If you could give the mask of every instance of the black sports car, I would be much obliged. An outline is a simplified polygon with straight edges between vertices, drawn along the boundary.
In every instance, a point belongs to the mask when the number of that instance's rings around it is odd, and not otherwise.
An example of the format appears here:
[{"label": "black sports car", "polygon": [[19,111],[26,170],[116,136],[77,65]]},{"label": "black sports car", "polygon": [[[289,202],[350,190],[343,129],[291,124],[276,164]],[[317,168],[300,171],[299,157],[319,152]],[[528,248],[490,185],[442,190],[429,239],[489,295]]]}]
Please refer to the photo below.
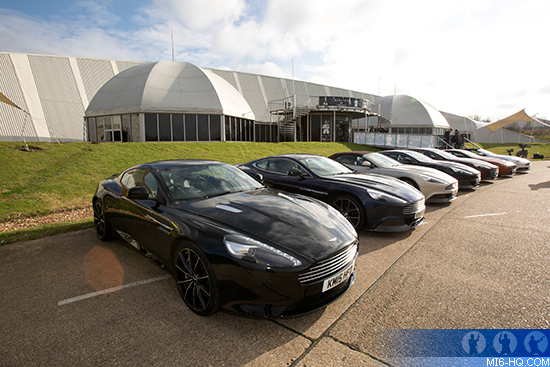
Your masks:
[{"label": "black sports car", "polygon": [[445,151],[440,149],[430,148],[417,148],[413,150],[421,153],[432,159],[440,161],[448,161],[460,163],[464,164],[473,168],[481,172],[481,180],[493,180],[498,178],[499,168],[495,165],[488,162],[484,162],[476,159],[468,158],[464,158],[458,157]]},{"label": "black sports car", "polygon": [[425,199],[423,194],[412,186],[394,178],[375,174],[367,175],[358,173],[331,159],[322,156],[301,154],[289,154],[263,158],[238,166],[254,178],[260,175],[268,186],[291,192],[304,194],[321,200],[331,205],[340,211],[353,225],[357,229],[392,232],[408,230],[422,223],[425,210]]},{"label": "black sports car", "polygon": [[181,160],[148,163],[135,166],[100,182],[93,198],[95,228],[100,239],[107,240],[114,234],[137,249],[160,260],[174,276],[181,296],[189,308],[199,315],[208,316],[220,310],[264,317],[292,316],[312,311],[328,304],[337,299],[351,287],[355,277],[354,266],[358,251],[357,233],[348,221],[337,211],[328,205],[312,198],[285,193],[265,187],[234,166],[216,161]]},{"label": "black sports car", "polygon": [[452,176],[458,180],[460,189],[471,189],[479,186],[481,179],[481,173],[477,170],[461,163],[446,161],[437,161],[426,156],[421,153],[409,150],[387,150],[378,152],[378,153],[386,155],[396,160],[401,163],[416,165],[438,169]]}]

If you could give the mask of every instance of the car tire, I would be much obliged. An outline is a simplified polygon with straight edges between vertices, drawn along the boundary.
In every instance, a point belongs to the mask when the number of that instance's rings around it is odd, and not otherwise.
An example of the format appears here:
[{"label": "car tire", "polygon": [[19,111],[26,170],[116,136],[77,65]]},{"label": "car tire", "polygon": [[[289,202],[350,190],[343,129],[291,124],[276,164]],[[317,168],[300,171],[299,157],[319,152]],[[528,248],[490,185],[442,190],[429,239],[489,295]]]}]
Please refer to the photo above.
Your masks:
[{"label": "car tire", "polygon": [[94,218],[94,227],[96,231],[98,238],[102,241],[108,241],[113,238],[112,234],[112,230],[109,222],[105,214],[105,210],[101,201],[102,200],[96,199],[93,206]]},{"label": "car tire", "polygon": [[418,190],[419,190],[419,187],[415,181],[411,179],[407,178],[401,178],[400,180],[412,186]]},{"label": "car tire", "polygon": [[365,224],[365,220],[366,218],[364,209],[357,199],[349,195],[340,195],[331,201],[330,205],[339,211],[353,226],[357,230],[362,229]]},{"label": "car tire", "polygon": [[209,316],[219,311],[220,307],[220,293],[218,283],[213,270],[208,260],[204,254],[197,246],[190,242],[186,242],[178,247],[174,261],[174,275],[179,293],[188,308],[195,313],[201,316]]}]

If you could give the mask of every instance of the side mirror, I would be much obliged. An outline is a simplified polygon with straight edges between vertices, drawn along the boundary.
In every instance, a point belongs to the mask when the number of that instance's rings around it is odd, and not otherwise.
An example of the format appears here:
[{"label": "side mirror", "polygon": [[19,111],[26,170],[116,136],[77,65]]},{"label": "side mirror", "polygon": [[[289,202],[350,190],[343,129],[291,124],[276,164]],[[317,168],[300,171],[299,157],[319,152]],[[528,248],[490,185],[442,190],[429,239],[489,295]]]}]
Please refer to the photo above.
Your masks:
[{"label": "side mirror", "polygon": [[254,178],[259,182],[263,184],[264,182],[264,178],[262,174],[258,173],[254,175]]},{"label": "side mirror", "polygon": [[294,168],[292,169],[288,172],[289,177],[290,176],[301,176],[302,174],[301,170],[297,169],[298,168]]},{"label": "side mirror", "polygon": [[361,165],[364,167],[369,167],[370,169],[371,165],[372,167],[371,162],[367,161],[363,161]]},{"label": "side mirror", "polygon": [[127,197],[130,199],[149,199],[149,193],[147,189],[143,186],[137,186],[129,189],[128,192]]}]

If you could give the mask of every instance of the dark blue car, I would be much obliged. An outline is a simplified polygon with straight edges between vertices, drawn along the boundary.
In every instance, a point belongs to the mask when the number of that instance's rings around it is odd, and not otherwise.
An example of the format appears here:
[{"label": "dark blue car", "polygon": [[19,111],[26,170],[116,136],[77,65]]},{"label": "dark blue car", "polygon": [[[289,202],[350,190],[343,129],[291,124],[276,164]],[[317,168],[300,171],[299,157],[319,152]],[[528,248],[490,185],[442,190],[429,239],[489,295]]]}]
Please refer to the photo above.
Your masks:
[{"label": "dark blue car", "polygon": [[389,177],[379,175],[358,173],[335,161],[325,157],[315,155],[295,154],[289,154],[262,158],[238,166],[252,176],[262,180],[265,184],[271,187],[316,198],[333,206],[345,216],[357,230],[362,229],[374,231],[393,232],[406,231],[417,226],[423,222],[425,209],[425,198],[423,194],[411,186],[399,180]]}]

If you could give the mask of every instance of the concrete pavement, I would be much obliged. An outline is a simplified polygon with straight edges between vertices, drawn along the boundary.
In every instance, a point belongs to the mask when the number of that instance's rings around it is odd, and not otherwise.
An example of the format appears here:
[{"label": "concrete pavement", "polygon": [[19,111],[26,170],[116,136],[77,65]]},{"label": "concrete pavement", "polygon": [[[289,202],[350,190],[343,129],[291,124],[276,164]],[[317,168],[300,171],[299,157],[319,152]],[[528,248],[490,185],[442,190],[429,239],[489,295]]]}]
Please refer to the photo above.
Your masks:
[{"label": "concrete pavement", "polygon": [[0,247],[0,366],[59,366],[88,365],[119,366],[356,366],[401,365],[388,352],[387,346],[390,341],[381,339],[381,331],[389,329],[445,328],[549,328],[550,263],[550,162],[533,162],[532,172],[486,184],[474,191],[460,192],[458,199],[449,205],[428,206],[425,224],[407,233],[360,233],[360,252],[357,262],[357,279],[350,291],[335,303],[319,311],[297,318],[274,320],[256,320],[220,313],[208,318],[199,317],[188,310],[180,299],[173,281],[162,268],[116,241],[104,243],[97,239],[93,229]]}]

